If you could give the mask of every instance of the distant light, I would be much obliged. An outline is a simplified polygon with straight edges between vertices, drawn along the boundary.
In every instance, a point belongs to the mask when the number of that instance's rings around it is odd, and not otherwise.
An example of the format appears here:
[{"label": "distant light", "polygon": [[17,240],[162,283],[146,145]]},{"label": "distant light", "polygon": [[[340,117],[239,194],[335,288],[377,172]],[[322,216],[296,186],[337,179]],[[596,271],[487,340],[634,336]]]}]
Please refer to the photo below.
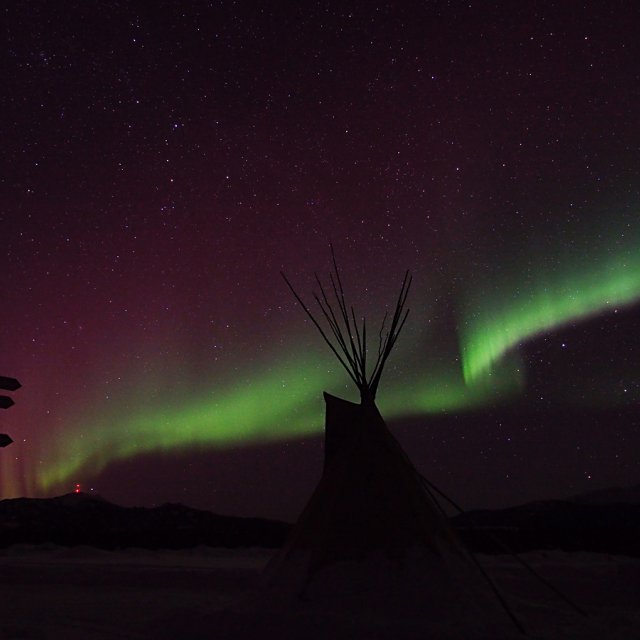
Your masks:
[{"label": "distant light", "polygon": [[77,483],[76,482],[74,493],[80,493],[81,491],[81,485]]}]

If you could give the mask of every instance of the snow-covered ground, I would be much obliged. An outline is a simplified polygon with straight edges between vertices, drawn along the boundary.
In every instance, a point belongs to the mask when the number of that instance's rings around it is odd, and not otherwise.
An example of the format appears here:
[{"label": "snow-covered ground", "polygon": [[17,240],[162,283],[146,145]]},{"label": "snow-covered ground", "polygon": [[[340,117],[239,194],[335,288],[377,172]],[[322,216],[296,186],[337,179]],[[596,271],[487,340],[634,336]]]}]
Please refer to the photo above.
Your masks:
[{"label": "snow-covered ground", "polygon": [[[425,618],[417,622],[375,615],[350,616],[304,604],[294,611],[269,613],[268,605],[259,612],[238,604],[252,591],[258,575],[272,553],[264,550],[224,550],[204,548],[181,551],[154,551],[130,550],[111,552],[85,548],[34,547],[18,546],[0,551],[0,638],[23,639],[100,640],[110,638],[188,639],[203,638],[227,639],[270,638],[394,640],[414,638],[429,639],[471,640],[467,630],[463,636],[454,627],[438,629],[429,621],[439,614],[425,603]],[[590,613],[586,618],[570,610],[536,582],[509,557],[483,557],[481,561],[504,588],[532,638],[640,640],[640,559],[584,553],[536,552],[522,556],[543,575]],[[525,636],[502,630],[481,637],[494,639]]]}]

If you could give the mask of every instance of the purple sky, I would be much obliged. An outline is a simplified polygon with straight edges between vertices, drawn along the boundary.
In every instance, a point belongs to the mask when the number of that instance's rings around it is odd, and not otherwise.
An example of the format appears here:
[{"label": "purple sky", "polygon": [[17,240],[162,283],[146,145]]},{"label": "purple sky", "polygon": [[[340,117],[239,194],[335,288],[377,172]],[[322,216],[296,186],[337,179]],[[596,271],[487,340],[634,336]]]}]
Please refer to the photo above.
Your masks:
[{"label": "purple sky", "polygon": [[[311,435],[260,445],[248,440],[228,448],[186,445],[117,458],[96,474],[87,466],[46,490],[37,481],[41,469],[61,468],[81,450],[100,428],[109,451],[109,425],[94,426],[110,402],[140,413],[205,397],[222,385],[252,389],[254,370],[268,376],[282,358],[293,356],[302,376],[314,371],[321,345],[279,278],[283,268],[306,295],[314,271],[327,272],[332,240],[357,302],[377,310],[392,299],[405,268],[415,274],[404,351],[389,367],[409,384],[431,368],[433,350],[455,368],[459,331],[476,317],[467,300],[508,298],[496,283],[525,269],[531,281],[577,277],[580,246],[599,246],[614,257],[622,251],[606,234],[614,225],[639,240],[640,77],[637,3],[401,2],[236,3],[232,2],[15,2],[2,11],[8,37],[4,63],[0,229],[2,233],[3,310],[1,374],[20,378],[24,388],[14,395],[17,405],[1,415],[3,429],[17,442],[1,452],[4,496],[70,491],[77,481],[120,503],[149,504],[176,501],[229,513],[294,518],[319,477],[321,441]],[[392,425],[420,469],[467,506],[498,506],[540,497],[558,497],[600,486],[640,482],[638,405],[638,308],[631,305],[588,321],[581,318],[522,341],[519,349],[527,379],[517,397],[470,412],[421,413]],[[610,388],[636,391],[622,404]]]}]

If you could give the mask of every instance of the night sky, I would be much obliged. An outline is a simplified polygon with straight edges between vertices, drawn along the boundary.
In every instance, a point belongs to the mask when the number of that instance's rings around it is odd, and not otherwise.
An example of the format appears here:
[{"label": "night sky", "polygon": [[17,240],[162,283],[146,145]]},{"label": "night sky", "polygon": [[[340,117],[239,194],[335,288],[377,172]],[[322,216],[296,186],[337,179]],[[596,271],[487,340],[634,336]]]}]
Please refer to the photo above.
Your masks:
[{"label": "night sky", "polygon": [[378,395],[379,405],[419,470],[466,507],[495,507],[640,481],[640,55],[637,33],[640,11],[636,2],[223,2],[5,2],[1,138],[2,309],[0,374],[19,378],[23,385],[0,425],[16,442],[0,452],[0,488],[4,497],[56,495],[80,486],[119,503],[150,505],[172,501],[232,514],[295,518],[319,478],[322,458],[323,389],[354,400],[358,395],[284,285],[281,269],[309,301],[315,271],[326,277],[333,242],[351,300],[373,327],[395,300],[405,269],[413,273],[409,320],[389,361]]}]

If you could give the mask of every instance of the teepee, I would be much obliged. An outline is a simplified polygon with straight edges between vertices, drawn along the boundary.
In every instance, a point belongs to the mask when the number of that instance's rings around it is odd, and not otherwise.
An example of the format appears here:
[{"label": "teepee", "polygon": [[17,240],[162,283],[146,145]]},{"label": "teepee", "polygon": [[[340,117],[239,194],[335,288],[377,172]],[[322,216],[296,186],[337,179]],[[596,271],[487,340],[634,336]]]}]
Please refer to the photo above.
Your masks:
[{"label": "teepee", "polygon": [[[379,332],[376,356],[368,367],[367,328],[365,320],[357,321],[354,309],[348,306],[339,270],[332,250],[333,270],[328,291],[316,276],[319,292],[313,294],[321,315],[317,318],[303,301],[284,274],[287,285],[359,391],[360,403],[353,403],[326,393],[325,456],[322,477],[284,546],[265,569],[265,581],[270,586],[306,602],[323,602],[339,606],[377,612],[392,609],[403,616],[434,615],[445,610],[459,622],[471,615],[474,628],[485,615],[496,610],[493,584],[487,586],[472,557],[456,538],[428,485],[388,429],[376,405],[375,399],[384,368],[409,314],[406,303],[412,281],[409,271],[405,274],[388,328],[386,315]],[[504,611],[497,616],[504,620]]]}]

